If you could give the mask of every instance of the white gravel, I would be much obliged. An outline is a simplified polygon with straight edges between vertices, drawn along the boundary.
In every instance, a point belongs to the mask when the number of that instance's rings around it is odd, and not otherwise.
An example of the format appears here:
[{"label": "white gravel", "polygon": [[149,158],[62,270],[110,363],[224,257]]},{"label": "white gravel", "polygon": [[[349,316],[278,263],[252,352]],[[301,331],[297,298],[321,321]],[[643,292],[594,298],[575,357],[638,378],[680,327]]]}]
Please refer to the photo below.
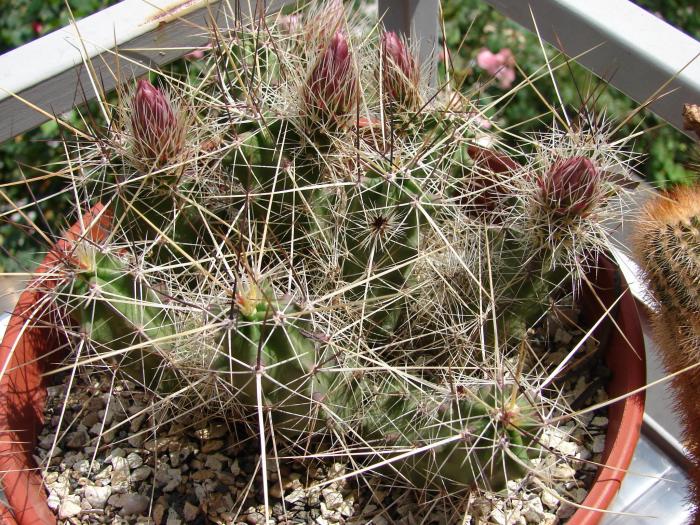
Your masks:
[{"label": "white gravel", "polygon": [[[128,383],[118,381],[110,393],[111,378],[92,374],[89,381],[81,377],[67,401],[64,387],[50,387],[46,408],[47,423],[40,437],[36,452],[38,463],[45,468],[44,481],[49,493],[49,505],[64,524],[127,524],[176,525],[180,523],[241,525],[266,523],[257,439],[243,438],[223,422],[199,424],[188,418],[156,426],[148,412],[148,397],[133,391]],[[542,433],[541,444],[551,447],[552,453],[534,461],[541,476],[509,481],[507,497],[479,492],[451,505],[433,505],[414,492],[385,486],[386,480],[365,478],[367,483],[347,482],[318,485],[345,473],[346,464],[313,464],[268,462],[268,493],[270,500],[270,524],[411,525],[421,523],[435,525],[461,522],[468,525],[554,525],[564,523],[576,508],[561,501],[581,502],[596,471],[594,463],[600,459],[608,420],[602,413],[584,415],[578,423],[570,422]],[[593,365],[588,372],[575,374],[563,387],[571,401],[586,391],[595,374]],[[541,352],[554,363],[564,351],[556,348]],[[66,405],[57,447],[53,445],[64,401]],[[559,330],[553,339],[556,346],[565,345],[569,338]],[[605,392],[599,388],[593,392],[591,402],[605,400]],[[111,430],[113,426],[137,414],[130,422]]]}]

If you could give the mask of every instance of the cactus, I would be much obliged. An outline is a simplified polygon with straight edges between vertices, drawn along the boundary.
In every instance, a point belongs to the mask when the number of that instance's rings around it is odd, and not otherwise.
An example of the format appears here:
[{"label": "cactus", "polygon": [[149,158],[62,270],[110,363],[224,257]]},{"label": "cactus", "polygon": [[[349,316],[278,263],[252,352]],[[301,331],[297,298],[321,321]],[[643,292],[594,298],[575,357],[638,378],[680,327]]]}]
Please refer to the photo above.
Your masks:
[{"label": "cactus", "polygon": [[106,141],[110,161],[98,165],[81,187],[87,199],[108,198],[114,212],[113,235],[102,244],[76,246],[92,256],[87,261],[66,261],[65,280],[55,297],[79,326],[92,360],[118,361],[118,371],[172,402],[194,398],[261,433],[260,420],[270,425],[278,450],[335,455],[339,446],[356,462],[437,490],[503,489],[508,479],[520,477],[534,469],[530,459],[546,452],[539,442],[548,402],[537,388],[537,374],[523,371],[529,328],[548,311],[553,295],[579,279],[588,266],[588,256],[605,249],[604,219],[623,190],[604,176],[605,170],[625,168],[617,153],[599,147],[600,138],[587,131],[554,133],[538,152],[515,159],[478,147],[471,103],[457,96],[429,98],[409,42],[374,27],[362,38],[338,1],[311,10],[314,15],[280,19],[280,26],[237,28],[235,36],[222,33],[207,74],[168,95],[142,80],[138,85]]},{"label": "cactus", "polygon": [[420,82],[420,71],[415,58],[405,42],[395,32],[389,31],[383,33],[381,37],[381,69],[382,87],[389,104],[397,106],[399,110],[418,111],[423,103],[419,92]]},{"label": "cactus", "polygon": [[[507,480],[525,474],[529,457],[540,455],[535,440],[540,426],[534,404],[515,388],[483,387],[472,392],[461,388],[456,395],[448,390],[437,389],[436,393],[426,394],[418,386],[395,377],[377,382],[369,377],[345,377],[332,369],[336,356],[324,355],[320,337],[314,340],[311,324],[293,303],[277,299],[271,292],[252,285],[247,292],[238,295],[236,300],[238,319],[231,321],[221,335],[222,347],[211,368],[232,384],[243,417],[260,409],[272,411],[276,435],[293,443],[330,427],[336,436],[359,434],[371,448],[364,453],[373,463],[389,459],[389,465],[421,487],[458,489],[471,486],[483,476],[490,490],[502,490]],[[428,454],[402,456],[396,451],[427,447]],[[498,452],[494,450],[495,443],[500,443]]]},{"label": "cactus", "polygon": [[118,256],[84,249],[78,254],[77,269],[74,276],[59,293],[68,299],[67,312],[80,324],[82,333],[100,352],[109,354],[119,370],[148,389],[159,388],[166,392],[172,385],[172,370],[166,368],[164,358],[173,347],[176,330],[167,308],[159,294]]},{"label": "cactus", "polygon": [[133,136],[133,144],[135,157],[145,164],[150,162],[156,166],[160,166],[176,158],[183,148],[184,136],[184,127],[166,94],[146,80],[141,78],[137,83],[131,106],[131,128]]},{"label": "cactus", "polygon": [[691,456],[693,467],[691,472],[692,496],[691,501],[695,507],[692,523],[700,523],[700,509],[696,506],[700,498],[700,418],[700,412],[694,400],[700,375],[697,365],[700,354],[700,304],[698,292],[700,288],[700,189],[696,187],[683,187],[654,197],[645,204],[642,215],[634,233],[634,257],[642,269],[647,286],[655,305],[655,310],[651,316],[654,335],[660,349],[664,365],[668,373],[684,372],[673,379],[672,384],[676,393],[675,402],[683,427],[684,442]]}]

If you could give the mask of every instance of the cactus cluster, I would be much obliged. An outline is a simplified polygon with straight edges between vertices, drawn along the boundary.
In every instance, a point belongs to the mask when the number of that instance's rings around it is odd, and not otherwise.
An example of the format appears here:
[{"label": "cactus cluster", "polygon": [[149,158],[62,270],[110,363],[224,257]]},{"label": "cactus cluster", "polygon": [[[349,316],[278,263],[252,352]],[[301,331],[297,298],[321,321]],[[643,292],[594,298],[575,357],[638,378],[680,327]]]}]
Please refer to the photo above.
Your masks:
[{"label": "cactus cluster", "polygon": [[651,316],[652,325],[655,339],[659,344],[664,365],[668,374],[679,374],[672,379],[677,410],[683,425],[684,441],[693,462],[693,467],[690,473],[692,482],[692,502],[695,508],[691,523],[700,523],[700,510],[696,504],[700,499],[700,411],[695,399],[700,378],[700,371],[697,367],[700,356],[700,188],[696,187],[681,187],[654,197],[646,203],[635,231],[633,244],[635,257],[641,268],[655,308]]},{"label": "cactus cluster", "polygon": [[539,439],[547,418],[568,408],[556,408],[525,365],[529,329],[546,314],[554,295],[576,283],[598,251],[605,250],[605,223],[618,210],[622,189],[608,173],[626,170],[626,160],[584,128],[556,132],[529,151],[507,156],[495,140],[485,149],[477,109],[469,99],[444,87],[435,97],[410,45],[403,37],[360,21],[335,1],[303,13],[259,20],[256,24],[218,32],[203,75],[186,83],[140,80],[132,91],[122,93],[114,123],[96,143],[81,152],[84,177],[78,187],[88,204],[101,200],[112,212],[112,234],[101,243],[77,243],[78,256],[66,262],[64,283],[56,290],[56,302],[77,324],[72,334],[93,356],[86,361],[105,363],[182,412],[208,410],[246,423],[251,431],[273,436],[277,453],[347,455],[353,462],[424,487],[454,491],[480,487],[494,491],[531,470],[530,459],[544,453]]}]

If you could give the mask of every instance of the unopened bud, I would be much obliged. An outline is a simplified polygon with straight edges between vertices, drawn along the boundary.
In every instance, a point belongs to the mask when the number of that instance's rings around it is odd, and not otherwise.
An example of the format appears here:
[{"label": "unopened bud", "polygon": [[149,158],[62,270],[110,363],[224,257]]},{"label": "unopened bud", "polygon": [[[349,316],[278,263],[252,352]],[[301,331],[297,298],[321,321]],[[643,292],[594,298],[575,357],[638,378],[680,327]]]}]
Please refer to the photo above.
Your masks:
[{"label": "unopened bud", "polygon": [[307,117],[314,126],[343,125],[348,119],[349,114],[355,109],[358,93],[358,82],[357,75],[346,37],[340,30],[334,35],[325,51],[318,58],[310,74],[306,84],[304,100],[306,105]]},{"label": "unopened bud", "polygon": [[138,81],[136,91],[133,97],[131,108],[131,122],[135,151],[140,157],[140,162],[163,164],[177,155],[182,148],[184,140],[184,128],[174,111],[170,99],[159,89],[155,87],[147,80],[142,79]]},{"label": "unopened bud", "polygon": [[407,109],[418,110],[421,104],[419,91],[420,75],[420,70],[411,51],[404,41],[394,32],[390,31],[382,33],[381,46],[383,70],[382,75],[382,83],[384,91],[389,100]]},{"label": "unopened bud", "polygon": [[542,202],[551,210],[557,214],[570,216],[574,215],[583,216],[587,215],[595,203],[597,197],[600,180],[600,172],[592,161],[588,157],[576,156],[566,159],[562,159],[555,162],[544,176],[538,180]]}]

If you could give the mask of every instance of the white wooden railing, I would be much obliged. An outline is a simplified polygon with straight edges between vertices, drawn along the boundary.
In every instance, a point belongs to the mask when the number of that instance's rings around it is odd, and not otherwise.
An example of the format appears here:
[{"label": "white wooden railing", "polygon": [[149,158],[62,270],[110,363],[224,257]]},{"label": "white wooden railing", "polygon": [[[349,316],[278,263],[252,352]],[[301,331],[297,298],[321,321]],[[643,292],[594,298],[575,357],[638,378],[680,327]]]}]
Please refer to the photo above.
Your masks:
[{"label": "white wooden railing", "polygon": [[[95,98],[97,90],[112,91],[118,83],[175,59],[207,42],[206,26],[236,17],[245,19],[264,10],[272,11],[293,0],[178,0],[124,0],[116,5],[10,52],[0,56],[0,141],[13,137],[65,112],[76,105]],[[675,127],[682,129],[681,110],[683,103],[700,103],[700,43],[626,0],[485,0],[498,10],[540,36],[640,103],[649,105],[652,110]],[[388,28],[411,34],[421,42],[421,58],[429,64],[433,64],[439,30],[439,0],[378,0],[379,12]]]}]

